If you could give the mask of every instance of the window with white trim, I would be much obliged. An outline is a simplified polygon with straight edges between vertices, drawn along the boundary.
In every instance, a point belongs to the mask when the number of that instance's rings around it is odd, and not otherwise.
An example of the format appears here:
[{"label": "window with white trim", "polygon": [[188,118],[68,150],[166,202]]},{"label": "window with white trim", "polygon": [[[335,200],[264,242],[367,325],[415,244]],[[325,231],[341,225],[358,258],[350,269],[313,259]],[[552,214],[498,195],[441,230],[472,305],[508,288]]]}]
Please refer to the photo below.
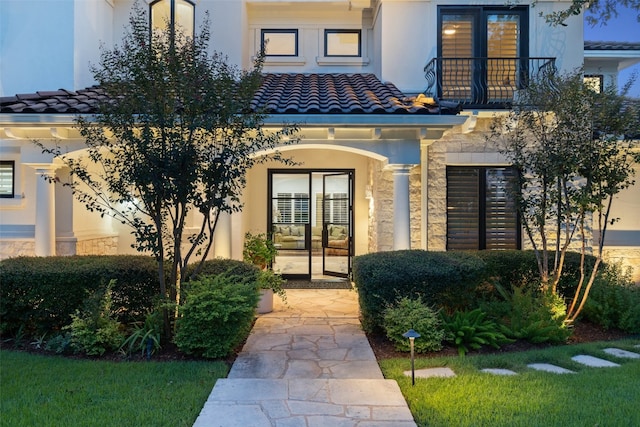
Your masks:
[{"label": "window with white trim", "polygon": [[326,29],[324,33],[324,57],[362,57],[361,36],[361,30],[348,30]]},{"label": "window with white trim", "polygon": [[298,56],[298,29],[263,29],[261,32],[261,45],[265,50],[265,56],[270,57],[293,57]]}]

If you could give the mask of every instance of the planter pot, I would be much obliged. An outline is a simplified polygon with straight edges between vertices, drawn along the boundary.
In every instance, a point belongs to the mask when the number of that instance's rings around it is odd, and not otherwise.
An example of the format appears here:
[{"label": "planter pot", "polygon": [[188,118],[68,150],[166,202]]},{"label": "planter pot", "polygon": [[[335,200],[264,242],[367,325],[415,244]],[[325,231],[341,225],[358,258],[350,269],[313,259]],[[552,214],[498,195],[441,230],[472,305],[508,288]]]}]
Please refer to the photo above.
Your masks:
[{"label": "planter pot", "polygon": [[268,313],[273,311],[273,290],[269,289],[261,289],[260,292],[261,296],[258,304],[257,311],[258,314],[263,314]]}]

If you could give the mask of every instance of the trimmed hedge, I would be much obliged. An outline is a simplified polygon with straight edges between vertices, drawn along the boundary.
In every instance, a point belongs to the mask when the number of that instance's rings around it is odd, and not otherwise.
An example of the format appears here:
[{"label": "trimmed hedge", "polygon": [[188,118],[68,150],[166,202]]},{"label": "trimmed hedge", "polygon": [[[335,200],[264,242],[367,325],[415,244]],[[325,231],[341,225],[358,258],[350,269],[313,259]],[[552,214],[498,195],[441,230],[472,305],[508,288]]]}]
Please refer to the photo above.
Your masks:
[{"label": "trimmed hedge", "polygon": [[[484,261],[486,265],[486,279],[490,284],[497,280],[506,289],[511,290],[515,286],[528,288],[532,286],[537,287],[540,282],[539,273],[534,250],[515,250],[493,251],[469,251]],[[562,276],[558,285],[559,292],[566,298],[573,297],[580,275],[580,254],[576,252],[566,252]],[[591,255],[585,255],[585,271],[589,274],[595,262],[595,257]],[[554,259],[550,259],[551,264]],[[604,266],[600,267],[604,270]]]},{"label": "trimmed hedge", "polygon": [[0,289],[0,333],[17,331],[21,326],[25,334],[49,332],[59,330],[70,323],[72,314],[81,307],[85,299],[99,288],[114,278],[115,284],[112,290],[112,305],[117,314],[119,321],[126,323],[141,317],[152,308],[159,292],[157,265],[153,258],[146,256],[73,256],[69,257],[20,257],[7,259],[0,262],[0,275],[2,282]]},{"label": "trimmed hedge", "polygon": [[464,307],[470,304],[475,290],[483,280],[485,273],[485,263],[479,258],[469,253],[459,252],[431,252],[420,250],[403,250],[397,251],[372,253],[355,257],[353,265],[353,277],[358,290],[363,327],[368,331],[380,330],[383,324],[383,312],[387,307],[392,305],[401,297],[420,298],[429,305],[442,306],[453,308]]}]

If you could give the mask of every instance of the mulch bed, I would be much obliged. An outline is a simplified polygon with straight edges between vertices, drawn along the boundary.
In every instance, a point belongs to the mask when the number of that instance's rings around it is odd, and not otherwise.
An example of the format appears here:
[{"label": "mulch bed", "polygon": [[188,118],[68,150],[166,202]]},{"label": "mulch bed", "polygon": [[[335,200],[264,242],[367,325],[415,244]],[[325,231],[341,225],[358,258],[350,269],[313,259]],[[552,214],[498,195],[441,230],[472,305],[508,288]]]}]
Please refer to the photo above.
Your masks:
[{"label": "mulch bed", "polygon": [[[569,345],[574,344],[599,341],[609,341],[622,339],[637,336],[615,329],[606,330],[599,326],[586,321],[576,322],[573,329],[573,333],[568,342]],[[392,343],[383,334],[367,334],[368,339],[377,359],[398,358],[406,358],[409,353],[396,351]],[[511,352],[524,351],[549,347],[553,345],[548,343],[536,344],[529,343],[525,341],[519,341],[505,345],[497,349],[490,347],[484,347],[480,350],[468,352],[469,355],[480,354],[501,354]],[[457,356],[457,349],[451,346],[445,346],[441,351],[428,353],[421,353],[420,357],[428,357]]]}]

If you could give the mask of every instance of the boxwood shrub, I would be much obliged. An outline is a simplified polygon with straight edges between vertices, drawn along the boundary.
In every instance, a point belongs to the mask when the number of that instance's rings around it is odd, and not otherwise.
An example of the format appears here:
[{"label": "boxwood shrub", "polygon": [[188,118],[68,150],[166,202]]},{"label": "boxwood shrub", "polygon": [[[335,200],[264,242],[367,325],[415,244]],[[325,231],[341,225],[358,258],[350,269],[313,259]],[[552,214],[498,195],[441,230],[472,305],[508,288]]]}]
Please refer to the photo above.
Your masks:
[{"label": "boxwood shrub", "polygon": [[461,252],[431,252],[420,250],[400,250],[402,251],[379,252],[359,256],[354,259],[353,270],[353,278],[358,290],[363,327],[368,331],[380,331],[383,324],[383,313],[386,308],[394,304],[401,297],[420,298],[429,305],[456,308],[468,306],[473,298],[474,291],[483,280],[485,272],[485,263],[473,254]]},{"label": "boxwood shrub", "polygon": [[72,314],[82,306],[84,300],[101,286],[105,286],[111,280],[115,280],[112,292],[112,303],[119,321],[127,323],[143,315],[152,308],[159,292],[157,264],[150,256],[73,256],[69,257],[20,257],[7,259],[0,262],[0,275],[2,282],[0,289],[0,332],[5,333],[15,331],[22,327],[25,334],[55,331],[70,323]]}]

